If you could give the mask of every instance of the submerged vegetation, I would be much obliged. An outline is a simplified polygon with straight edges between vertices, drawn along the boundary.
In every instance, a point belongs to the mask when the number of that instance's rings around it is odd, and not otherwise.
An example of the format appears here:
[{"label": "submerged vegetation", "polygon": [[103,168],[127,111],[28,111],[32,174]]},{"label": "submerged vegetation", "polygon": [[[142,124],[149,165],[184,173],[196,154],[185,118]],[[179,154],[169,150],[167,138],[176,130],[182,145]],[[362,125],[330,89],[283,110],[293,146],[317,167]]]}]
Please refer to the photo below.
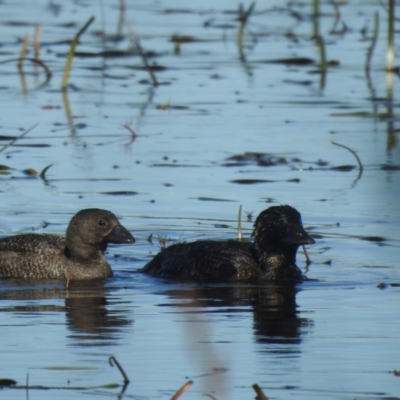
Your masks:
[{"label": "submerged vegetation", "polygon": [[[27,394],[31,391],[38,390],[56,390],[88,391],[100,389],[112,389],[121,388],[121,389],[117,396],[122,396],[126,390],[130,382],[126,372],[114,356],[109,357],[110,366],[116,366],[120,372],[123,378],[123,385],[115,383],[108,383],[98,386],[63,386],[31,385],[29,383],[29,373],[27,376],[26,385],[18,385],[17,381],[7,378],[0,378],[0,389],[8,388],[11,389],[21,389],[26,390]],[[190,388],[194,384],[194,380],[189,380],[179,388],[169,400],[176,400],[182,396],[184,392]],[[90,367],[55,366],[47,368],[54,370],[62,370],[66,371],[71,370],[84,370],[92,368]],[[259,400],[266,400],[268,399],[261,388],[257,384],[253,384],[252,386],[257,395]],[[219,400],[210,394],[203,394],[215,400]]]},{"label": "submerged vegetation", "polygon": [[[310,74],[320,74],[320,90],[323,91],[326,84],[327,75],[330,69],[340,67],[340,60],[329,60],[326,42],[330,40],[321,32],[320,23],[322,18],[326,18],[326,11],[322,12],[320,0],[312,0],[308,16],[306,10],[296,10],[296,5],[290,3],[282,7],[261,8],[253,1],[245,5],[241,3],[236,11],[231,13],[235,15],[235,19],[217,26],[212,18],[204,23],[204,28],[211,29],[236,30],[236,41],[238,57],[248,71],[250,63],[274,63],[289,66],[319,66],[310,70]],[[104,49],[97,53],[76,52],[77,43],[84,44],[88,37],[83,35],[94,21],[93,15],[87,21],[76,33],[70,42],[70,48],[65,57],[61,86],[63,106],[72,134],[76,134],[76,127],[73,122],[72,113],[66,91],[72,70],[72,61],[75,56],[84,57],[114,58],[140,56],[141,64],[130,68],[146,70],[150,80],[141,79],[139,84],[149,84],[156,88],[161,84],[173,85],[172,81],[160,82],[157,73],[168,68],[150,60],[162,58],[165,54],[152,50],[144,50],[140,38],[140,32],[128,23],[126,2],[122,0],[119,3],[119,18],[115,35],[107,35],[105,31],[97,34],[98,44]],[[303,23],[308,17],[312,23],[314,41],[319,53],[319,60],[302,56],[264,59],[259,61],[251,59],[252,52],[265,36],[276,35],[276,32],[256,32],[260,17],[267,18],[273,14],[289,15],[294,21]],[[398,74],[400,70],[395,65],[395,0],[387,0],[387,7],[381,7],[381,12],[376,11],[373,16],[373,23],[371,35],[367,26],[362,29],[363,40],[359,43],[369,42],[366,52],[364,67],[367,83],[372,93],[371,100],[374,107],[375,97],[371,74],[371,65],[379,32],[379,17],[382,10],[387,16],[387,36],[386,57],[388,113],[351,112],[335,113],[336,116],[369,117],[391,121],[393,117],[392,103],[393,81],[393,74]],[[29,61],[42,68],[45,73],[45,79],[37,88],[47,87],[55,73],[43,54],[39,37],[40,24],[34,24],[33,49],[34,57],[29,58],[29,36],[25,34],[22,39],[18,58],[0,60],[0,65],[11,62],[16,62],[24,93],[28,92],[26,85],[26,73],[23,68],[24,61]],[[335,1],[328,4],[333,8],[335,19],[329,35],[344,38],[350,28],[341,10],[345,5]],[[187,46],[201,42],[203,39],[188,35],[172,34],[171,39],[178,47],[182,42]],[[294,28],[289,28],[281,34],[294,42],[308,40],[303,34],[296,34]],[[156,106],[161,110],[190,110],[189,105],[174,105],[169,103]],[[392,148],[397,145],[397,137],[393,126],[389,130],[388,147]],[[109,46],[110,43],[116,45],[125,39],[129,39],[130,44],[128,48],[121,50]],[[179,16],[180,10],[171,9],[164,11]],[[184,56],[180,48],[174,51],[180,57]],[[51,43],[45,45],[48,49],[52,47]],[[337,28],[342,23],[342,30]]]}]

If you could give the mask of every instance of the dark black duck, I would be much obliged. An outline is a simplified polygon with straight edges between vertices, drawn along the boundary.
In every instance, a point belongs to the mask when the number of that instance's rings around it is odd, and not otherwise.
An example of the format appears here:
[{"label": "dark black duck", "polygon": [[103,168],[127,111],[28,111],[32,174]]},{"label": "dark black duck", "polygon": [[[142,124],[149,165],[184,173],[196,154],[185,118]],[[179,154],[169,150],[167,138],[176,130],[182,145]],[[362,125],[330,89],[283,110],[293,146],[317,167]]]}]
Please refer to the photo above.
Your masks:
[{"label": "dark black duck", "polygon": [[300,245],[311,244],[315,243],[314,239],[303,229],[300,212],[287,205],[271,207],[261,212],[255,221],[253,233],[254,243],[234,241],[201,241],[190,243],[179,243],[168,247],[156,255],[141,271],[148,274],[168,278],[201,282],[228,282],[232,281],[257,282],[271,282],[289,284],[293,284],[303,281],[305,278],[296,264],[296,253]]},{"label": "dark black duck", "polygon": [[13,236],[0,239],[0,278],[49,279],[83,280],[109,277],[113,275],[111,268],[103,255],[109,243],[134,243],[135,239],[120,223],[114,214],[108,211],[99,209],[86,209],[80,211],[71,219],[66,232],[66,237],[44,234],[26,234]]}]

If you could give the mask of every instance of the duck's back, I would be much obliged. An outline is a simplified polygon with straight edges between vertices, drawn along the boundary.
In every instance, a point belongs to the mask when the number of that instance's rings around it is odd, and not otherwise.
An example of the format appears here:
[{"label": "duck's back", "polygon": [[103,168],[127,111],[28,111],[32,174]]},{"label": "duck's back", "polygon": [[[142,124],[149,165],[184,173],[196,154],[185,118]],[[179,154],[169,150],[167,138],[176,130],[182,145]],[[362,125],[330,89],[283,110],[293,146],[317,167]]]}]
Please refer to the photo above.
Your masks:
[{"label": "duck's back", "polygon": [[57,278],[63,275],[61,263],[59,261],[63,254],[65,249],[65,238],[54,235],[24,234],[0,239],[0,277],[32,278],[39,279]]},{"label": "duck's back", "polygon": [[181,243],[170,246],[158,253],[142,270],[142,272],[162,277],[202,282],[247,281],[260,274],[256,253],[253,244],[248,242],[240,242],[231,240],[223,242],[215,241],[199,241],[191,243]]}]

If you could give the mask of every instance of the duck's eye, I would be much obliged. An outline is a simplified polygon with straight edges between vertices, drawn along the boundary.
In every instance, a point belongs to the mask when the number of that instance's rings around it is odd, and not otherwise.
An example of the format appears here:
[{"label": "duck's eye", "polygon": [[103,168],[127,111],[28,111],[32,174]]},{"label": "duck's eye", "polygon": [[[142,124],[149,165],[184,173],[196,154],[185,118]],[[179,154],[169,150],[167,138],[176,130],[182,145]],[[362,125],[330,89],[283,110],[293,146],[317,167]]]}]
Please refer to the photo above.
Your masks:
[{"label": "duck's eye", "polygon": [[98,222],[99,226],[104,227],[106,226],[106,222],[103,220],[101,220]]}]

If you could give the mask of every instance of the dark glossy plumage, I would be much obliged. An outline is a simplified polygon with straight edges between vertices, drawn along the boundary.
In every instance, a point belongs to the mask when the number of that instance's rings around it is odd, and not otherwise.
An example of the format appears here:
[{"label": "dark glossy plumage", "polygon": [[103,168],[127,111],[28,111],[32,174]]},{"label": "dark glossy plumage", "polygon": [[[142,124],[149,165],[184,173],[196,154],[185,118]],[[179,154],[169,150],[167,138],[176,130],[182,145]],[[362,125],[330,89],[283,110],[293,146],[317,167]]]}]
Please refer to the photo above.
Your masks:
[{"label": "dark glossy plumage", "polygon": [[58,279],[77,280],[96,279],[108,277],[113,275],[111,268],[103,255],[109,243],[134,243],[135,239],[119,222],[115,215],[108,211],[99,209],[86,209],[78,212],[70,221],[65,238],[56,235],[36,234],[26,234],[13,236],[0,239],[0,278],[47,279]]},{"label": "dark glossy plumage", "polygon": [[253,231],[254,243],[234,241],[201,241],[190,243],[179,243],[168,247],[156,255],[141,271],[148,274],[169,278],[202,282],[221,282],[236,281],[259,282],[271,282],[293,284],[304,280],[304,276],[296,265],[296,255],[298,247],[305,244],[313,244],[314,241],[303,228],[300,213],[292,207],[286,206],[273,206],[260,213],[255,222]]}]

